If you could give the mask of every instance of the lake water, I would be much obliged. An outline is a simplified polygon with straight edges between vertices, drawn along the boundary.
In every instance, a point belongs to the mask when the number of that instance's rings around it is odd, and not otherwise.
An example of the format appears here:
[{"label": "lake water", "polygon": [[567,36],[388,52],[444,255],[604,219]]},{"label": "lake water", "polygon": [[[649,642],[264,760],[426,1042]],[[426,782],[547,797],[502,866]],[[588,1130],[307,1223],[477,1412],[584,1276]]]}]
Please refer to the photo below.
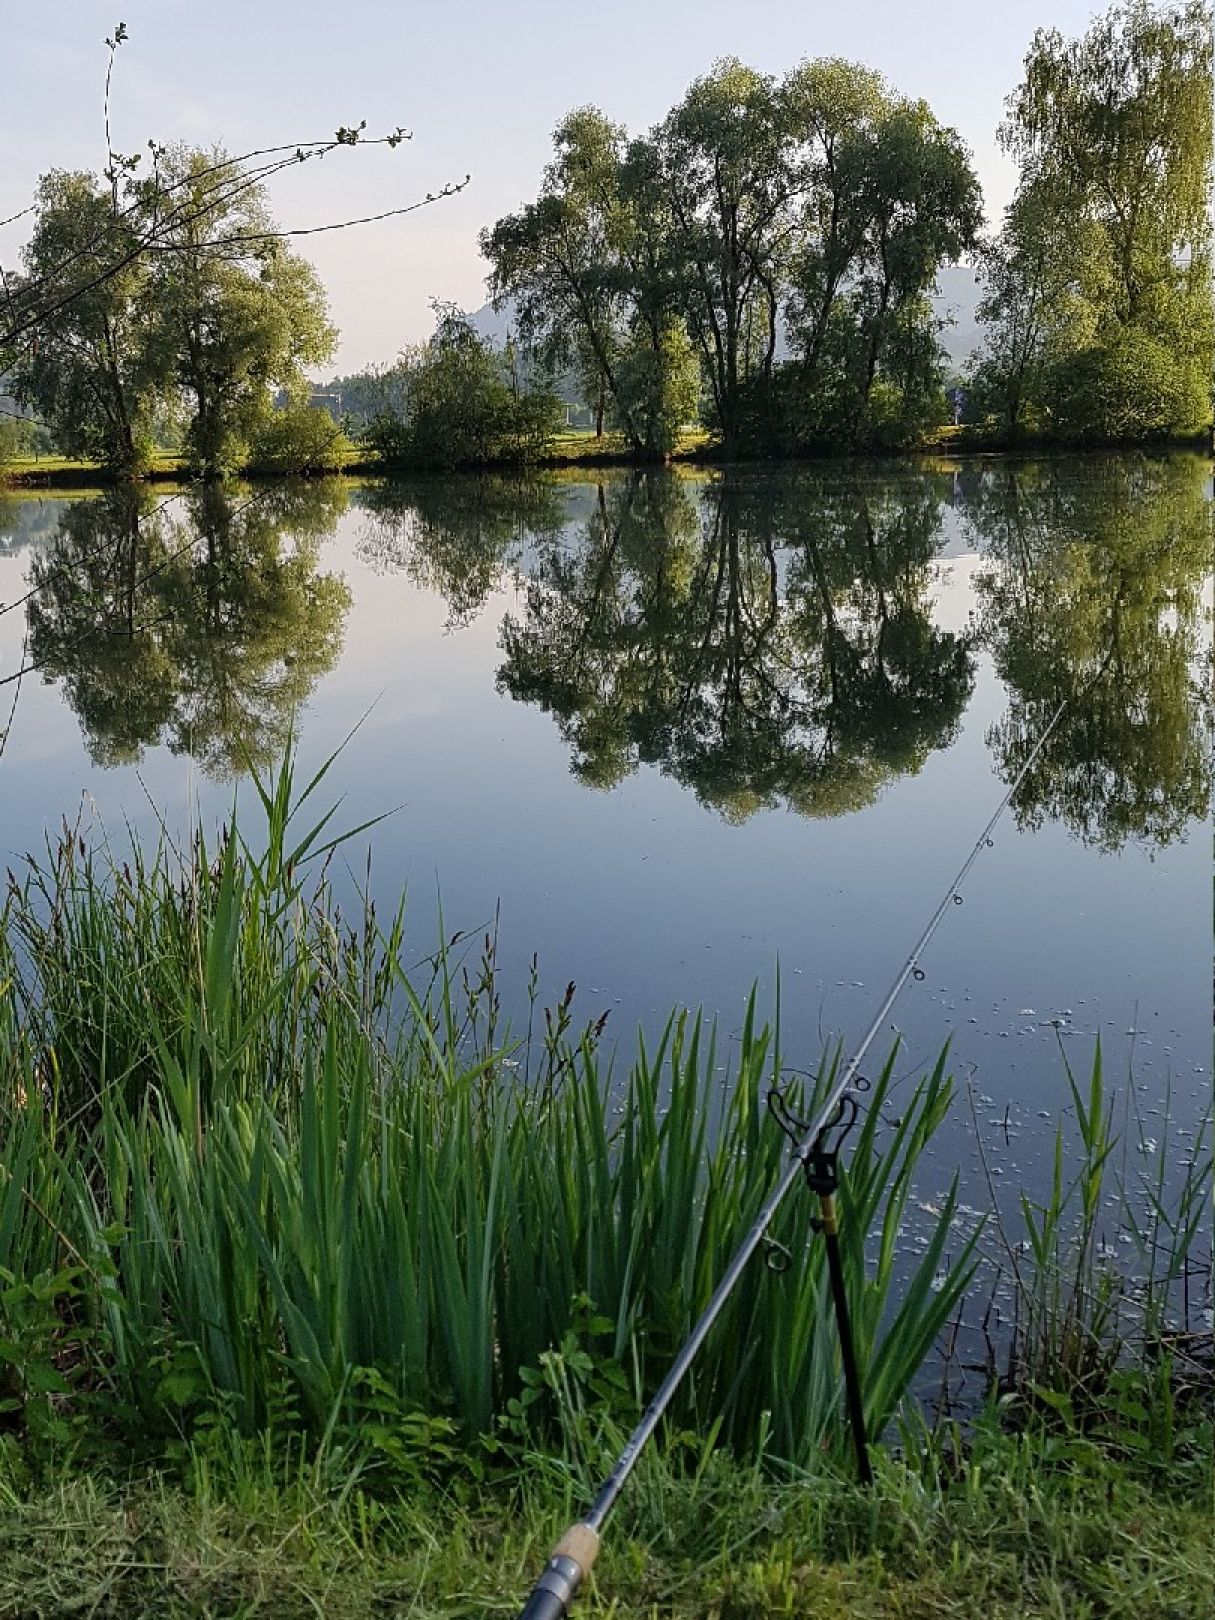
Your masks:
[{"label": "lake water", "polygon": [[[972,1077],[998,1170],[1018,1186],[1034,1182],[1067,1093],[1062,1055],[1085,1068],[1098,1034],[1113,1078],[1135,1077],[1148,1142],[1167,1104],[1184,1132],[1207,1104],[1211,1055],[1210,464],[1178,455],[932,468],[819,468],[686,476],[662,472],[514,483],[473,477],[390,486],[329,483],[209,494],[4,499],[0,513],[0,673],[36,666],[0,691],[0,729],[17,699],[0,768],[0,857],[9,864],[69,817],[122,834],[224,814],[242,751],[273,758],[295,713],[305,766],[348,740],[329,778],[349,824],[396,809],[372,834],[376,894],[408,892],[417,954],[433,948],[439,899],[448,932],[498,922],[506,999],[521,1010],[533,951],[549,999],[572,980],[583,1019],[605,1012],[623,1050],[679,1003],[714,1014],[727,1052],[752,983],[770,1009],[780,968],[784,1052],[792,1065],[813,1066],[827,1036],[858,1038],[949,880],[1060,702],[1069,704],[897,1009],[900,1075],[929,1064],[948,1036],[955,1072]],[[935,1150],[939,1169],[973,1164],[965,1108]]]}]

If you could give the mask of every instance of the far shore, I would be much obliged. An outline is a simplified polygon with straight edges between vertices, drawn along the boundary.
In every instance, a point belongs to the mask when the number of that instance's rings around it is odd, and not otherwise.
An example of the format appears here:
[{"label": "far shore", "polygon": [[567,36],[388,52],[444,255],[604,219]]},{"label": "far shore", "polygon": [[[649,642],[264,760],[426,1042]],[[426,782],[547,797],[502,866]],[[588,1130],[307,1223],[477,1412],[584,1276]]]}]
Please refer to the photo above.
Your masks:
[{"label": "far shore", "polygon": [[[702,432],[689,433],[663,461],[636,455],[617,434],[567,433],[558,436],[550,453],[524,461],[502,460],[441,468],[416,464],[388,464],[376,458],[353,457],[339,466],[282,470],[248,465],[234,475],[243,481],[276,480],[289,477],[356,477],[399,478],[461,472],[519,474],[534,472],[610,468],[652,469],[663,466],[699,467],[816,465],[825,463],[878,465],[922,461],[925,457],[957,463],[991,459],[1008,460],[1142,451],[1157,454],[1178,451],[1215,455],[1215,428],[1188,438],[1104,442],[1066,442],[1044,437],[1001,438],[961,426],[944,429],[916,446],[893,451],[861,450],[842,452],[834,447],[768,454],[728,452]],[[171,452],[158,452],[151,466],[135,480],[126,480],[96,463],[57,456],[17,459],[0,474],[0,491],[106,489],[127,482],[142,484],[184,484],[192,481],[186,461]]]}]

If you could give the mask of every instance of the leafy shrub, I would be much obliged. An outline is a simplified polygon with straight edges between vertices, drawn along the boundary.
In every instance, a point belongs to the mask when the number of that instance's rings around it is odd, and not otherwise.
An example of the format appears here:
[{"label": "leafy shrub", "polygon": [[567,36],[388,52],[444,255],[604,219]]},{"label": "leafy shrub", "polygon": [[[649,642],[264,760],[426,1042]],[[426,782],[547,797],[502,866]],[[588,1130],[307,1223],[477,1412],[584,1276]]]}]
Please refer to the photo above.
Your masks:
[{"label": "leafy shrub", "polygon": [[249,457],[252,466],[268,473],[340,473],[356,449],[328,412],[317,405],[288,405],[287,410],[276,410],[259,429]]},{"label": "leafy shrub", "polygon": [[908,394],[896,384],[879,377],[874,383],[870,393],[867,417],[867,438],[873,448],[886,451],[907,449],[917,443],[928,433],[942,425],[947,420],[947,408],[944,392],[939,383],[918,393]]},{"label": "leafy shrub", "polygon": [[695,351],[682,323],[670,322],[663,331],[656,346],[641,336],[630,343],[616,366],[617,391],[628,420],[647,453],[664,457],[676,446],[682,425],[698,418],[700,375]]},{"label": "leafy shrub", "polygon": [[27,419],[0,416],[0,478],[13,462],[32,453],[39,437],[39,431],[35,423]]},{"label": "leafy shrub", "polygon": [[1210,421],[1210,380],[1191,357],[1177,354],[1142,330],[1126,329],[1102,344],[1091,346],[1057,366],[1054,378],[1054,413],[1059,432],[1068,439],[1103,442],[1189,436],[1199,433]]},{"label": "leafy shrub", "polygon": [[443,468],[504,462],[527,463],[542,455],[559,423],[559,405],[552,393],[522,386],[516,369],[510,368],[454,306],[438,305],[438,328],[429,343],[404,361],[408,370],[408,409],[385,408],[369,424],[367,440],[386,463]]},{"label": "leafy shrub", "polygon": [[298,474],[340,471],[355,453],[355,448],[346,434],[333,420],[328,412],[318,407],[292,406],[271,415],[259,429],[251,450],[251,464],[258,469],[288,474]]}]

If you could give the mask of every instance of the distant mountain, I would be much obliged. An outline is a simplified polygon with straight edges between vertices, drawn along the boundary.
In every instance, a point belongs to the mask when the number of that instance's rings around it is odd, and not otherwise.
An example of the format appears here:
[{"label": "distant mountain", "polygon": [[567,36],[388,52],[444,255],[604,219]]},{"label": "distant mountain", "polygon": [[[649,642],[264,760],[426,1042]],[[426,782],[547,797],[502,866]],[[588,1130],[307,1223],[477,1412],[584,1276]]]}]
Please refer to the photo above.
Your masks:
[{"label": "distant mountain", "polygon": [[976,307],[982,295],[974,267],[958,265],[945,267],[938,273],[937,290],[931,301],[939,317],[950,319],[952,323],[942,331],[941,340],[952,365],[960,369],[964,367],[970,356],[982,344],[983,328],[976,315]]},{"label": "distant mountain", "polygon": [[[945,267],[939,272],[936,291],[931,299],[938,317],[949,322],[941,331],[941,341],[950,365],[963,370],[972,353],[982,344],[983,331],[975,310],[982,294],[974,267],[959,265]],[[468,317],[480,337],[500,348],[510,335],[514,317],[514,305],[508,302],[499,312],[487,303]],[[778,338],[778,358],[788,358],[788,349],[782,329]]]},{"label": "distant mountain", "polygon": [[487,303],[469,316],[470,323],[480,336],[497,347],[503,346],[511,332],[515,314],[515,308],[513,303],[506,304],[501,311],[495,311],[492,305]]}]

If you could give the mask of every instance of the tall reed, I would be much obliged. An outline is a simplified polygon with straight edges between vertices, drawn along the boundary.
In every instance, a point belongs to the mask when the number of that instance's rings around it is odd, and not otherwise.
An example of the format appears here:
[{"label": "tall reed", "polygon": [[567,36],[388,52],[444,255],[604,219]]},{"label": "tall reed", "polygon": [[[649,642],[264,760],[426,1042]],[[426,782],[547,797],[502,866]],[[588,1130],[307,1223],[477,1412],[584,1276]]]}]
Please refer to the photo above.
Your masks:
[{"label": "tall reed", "polygon": [[1166,1085],[1158,1139],[1147,1136],[1131,1076],[1120,1131],[1099,1042],[1084,1083],[1063,1057],[1070,1106],[1055,1133],[1049,1179],[1040,1197],[1018,1196],[1019,1222],[1001,1216],[993,1190],[998,1274],[1012,1290],[1013,1320],[998,1374],[993,1355],[992,1378],[1011,1406],[1049,1413],[1071,1434],[1097,1435],[1122,1447],[1149,1448],[1164,1462],[1172,1458],[1179,1431],[1174,1419],[1185,1405],[1210,1413],[1215,1386],[1211,1349],[1212,1119],[1210,1106],[1183,1137],[1173,1121],[1171,1088]]},{"label": "tall reed", "polygon": [[[255,842],[236,821],[217,838],[119,856],[71,834],[10,881],[0,929],[0,1266],[12,1285],[0,1295],[0,1356],[15,1410],[105,1397],[151,1437],[222,1421],[249,1435],[285,1425],[317,1441],[341,1427],[391,1455],[398,1434],[434,1419],[469,1440],[506,1433],[525,1404],[530,1422],[561,1419],[534,1372],[564,1345],[607,1372],[619,1413],[633,1411],[662,1374],[783,1165],[788,1147],[763,1108],[766,1087],[782,1080],[772,1042],[749,1006],[724,1107],[714,1031],[698,1015],[678,1012],[617,1078],[594,1029],[574,1030],[567,997],[539,1043],[514,1041],[501,1022],[491,939],[470,974],[451,943],[419,970],[406,971],[402,910],[382,925],[369,902],[347,923],[326,874],[330,815],[300,830],[299,817],[325,776],[297,785],[290,756],[272,781],[257,786],[262,819]],[[689,1378],[672,1422],[806,1464],[841,1440],[839,1364],[821,1246],[813,1240],[810,1198],[787,1199],[771,1236],[794,1256],[785,1274],[753,1265]],[[971,1246],[951,1239],[952,1192],[908,1281],[896,1288],[896,1238],[922,1152],[947,1110],[951,1089],[942,1060],[888,1122],[889,1065],[876,1082],[841,1191],[845,1256],[871,1430],[880,1432],[898,1408],[973,1270]],[[881,1231],[876,1263],[865,1269],[866,1233]]]}]

